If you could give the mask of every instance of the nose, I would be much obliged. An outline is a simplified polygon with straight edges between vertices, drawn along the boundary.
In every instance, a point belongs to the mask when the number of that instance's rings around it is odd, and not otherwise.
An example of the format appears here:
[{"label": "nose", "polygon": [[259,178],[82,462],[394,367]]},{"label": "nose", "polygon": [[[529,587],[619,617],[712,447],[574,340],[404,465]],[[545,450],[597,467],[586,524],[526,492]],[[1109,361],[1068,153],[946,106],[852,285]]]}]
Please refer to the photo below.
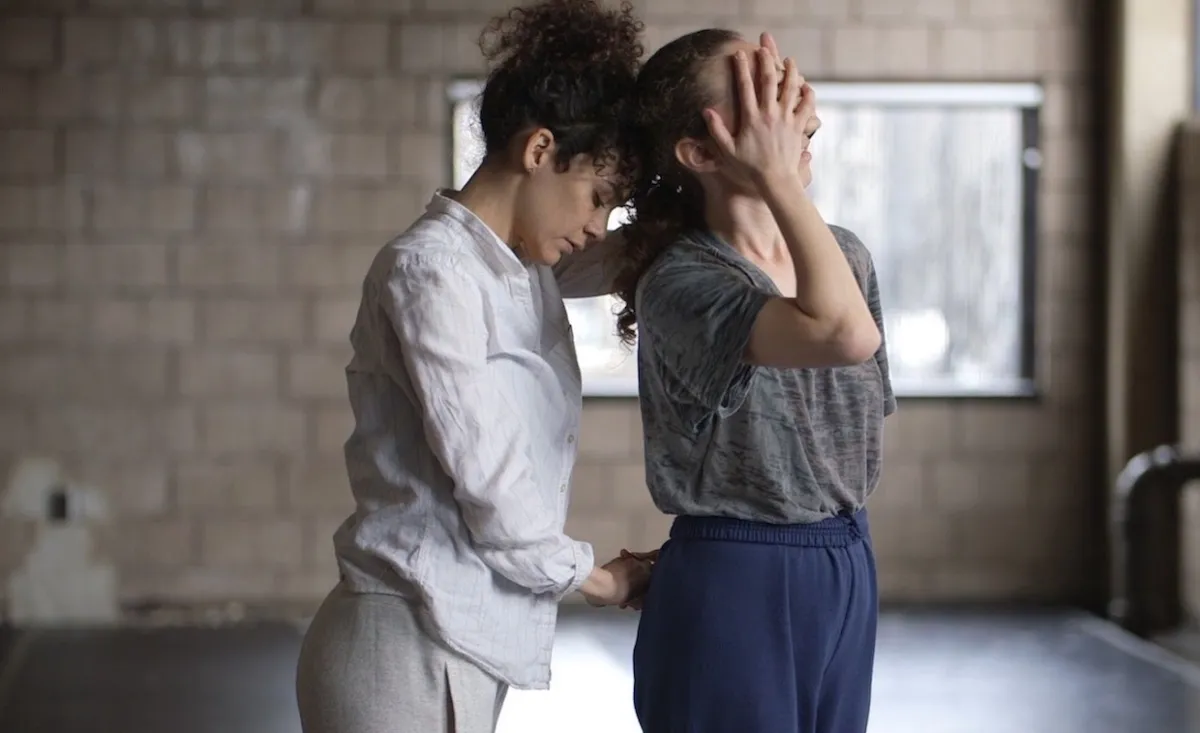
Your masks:
[{"label": "nose", "polygon": [[603,212],[599,212],[590,219],[584,228],[585,233],[592,239],[597,239],[603,237],[606,231],[607,218]]}]

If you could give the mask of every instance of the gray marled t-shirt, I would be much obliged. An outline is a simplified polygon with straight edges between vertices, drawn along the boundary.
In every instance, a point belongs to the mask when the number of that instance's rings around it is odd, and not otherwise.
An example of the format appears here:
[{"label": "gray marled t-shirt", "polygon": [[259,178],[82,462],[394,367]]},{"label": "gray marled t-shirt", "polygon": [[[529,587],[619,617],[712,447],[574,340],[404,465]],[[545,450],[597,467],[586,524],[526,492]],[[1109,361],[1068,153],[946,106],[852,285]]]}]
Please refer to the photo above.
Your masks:
[{"label": "gray marled t-shirt", "polygon": [[[642,278],[637,292],[638,358],[648,486],[657,507],[667,514],[729,517],[774,523],[808,523],[862,508],[879,481],[883,419],[895,410],[884,344],[873,359],[847,368],[781,369],[751,366],[743,360],[754,321],[767,298],[780,294],[769,276],[712,234],[688,235],[662,255]],[[854,233],[839,227],[830,227],[848,259],[882,333],[883,323],[874,267],[869,253]]]}]

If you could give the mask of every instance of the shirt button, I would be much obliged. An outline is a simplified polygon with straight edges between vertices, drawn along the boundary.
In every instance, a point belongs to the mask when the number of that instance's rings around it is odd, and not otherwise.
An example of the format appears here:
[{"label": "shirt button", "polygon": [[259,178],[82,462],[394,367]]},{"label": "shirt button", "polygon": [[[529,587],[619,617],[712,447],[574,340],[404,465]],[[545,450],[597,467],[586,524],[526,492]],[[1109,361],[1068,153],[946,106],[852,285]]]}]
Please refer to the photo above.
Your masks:
[{"label": "shirt button", "polygon": [[573,434],[569,434],[571,435],[568,435],[567,442],[572,445],[575,441],[575,437]]},{"label": "shirt button", "polygon": [[565,493],[568,487],[567,483],[563,483],[560,487],[560,492]]}]

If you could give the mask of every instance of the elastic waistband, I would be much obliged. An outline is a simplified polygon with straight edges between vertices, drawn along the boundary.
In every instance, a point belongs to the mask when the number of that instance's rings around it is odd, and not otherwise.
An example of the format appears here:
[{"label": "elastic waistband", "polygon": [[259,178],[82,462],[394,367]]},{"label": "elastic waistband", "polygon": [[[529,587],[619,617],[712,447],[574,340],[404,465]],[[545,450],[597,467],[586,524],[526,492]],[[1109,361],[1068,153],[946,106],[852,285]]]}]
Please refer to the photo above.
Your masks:
[{"label": "elastic waistband", "polygon": [[679,516],[673,522],[670,533],[671,540],[705,540],[773,544],[804,547],[842,547],[854,544],[870,536],[866,509],[853,513],[845,513],[810,524],[772,524],[722,517]]}]

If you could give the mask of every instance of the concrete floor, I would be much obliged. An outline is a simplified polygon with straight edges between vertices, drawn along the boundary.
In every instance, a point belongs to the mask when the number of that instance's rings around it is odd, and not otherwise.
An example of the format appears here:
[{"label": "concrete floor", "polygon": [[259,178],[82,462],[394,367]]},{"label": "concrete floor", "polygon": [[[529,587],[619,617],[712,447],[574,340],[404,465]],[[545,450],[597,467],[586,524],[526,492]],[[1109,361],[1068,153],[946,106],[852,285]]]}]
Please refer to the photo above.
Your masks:
[{"label": "concrete floor", "polygon": [[1191,662],[1200,670],[1200,625],[1191,624],[1159,635],[1154,638],[1155,643],[1175,655]]},{"label": "concrete floor", "polygon": [[[1070,612],[989,613],[920,611],[887,613],[881,626],[871,733],[1200,733],[1200,670],[1152,645],[1133,639],[1090,617]],[[292,683],[300,629],[280,623],[228,629],[131,629],[107,631],[34,631],[0,634],[0,730],[4,733],[295,733],[299,730]],[[633,614],[568,608],[562,613],[552,692],[511,692],[498,733],[639,733],[630,706],[629,656],[637,619]]]}]

